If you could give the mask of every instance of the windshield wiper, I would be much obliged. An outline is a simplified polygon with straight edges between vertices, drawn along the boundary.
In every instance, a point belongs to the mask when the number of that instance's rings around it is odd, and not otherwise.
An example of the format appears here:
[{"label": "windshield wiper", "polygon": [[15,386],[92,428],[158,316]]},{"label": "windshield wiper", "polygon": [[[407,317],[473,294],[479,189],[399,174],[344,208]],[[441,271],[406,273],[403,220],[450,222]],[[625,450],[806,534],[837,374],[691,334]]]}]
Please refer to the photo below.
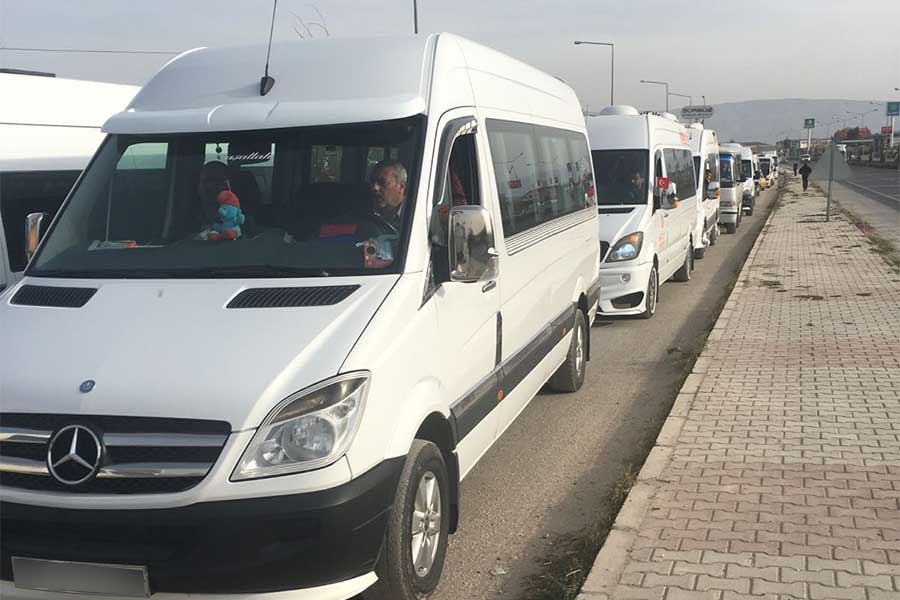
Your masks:
[{"label": "windshield wiper", "polygon": [[108,279],[147,278],[162,278],[179,276],[180,271],[173,269],[103,269],[87,270],[83,269],[63,270],[58,269],[56,270],[44,270],[29,272],[27,276],[36,277],[73,278]]},{"label": "windshield wiper", "polygon": [[249,265],[214,267],[206,269],[197,269],[198,274],[209,277],[244,277],[257,278],[274,277],[327,277],[333,275],[322,269],[315,269],[267,264],[262,265]]}]

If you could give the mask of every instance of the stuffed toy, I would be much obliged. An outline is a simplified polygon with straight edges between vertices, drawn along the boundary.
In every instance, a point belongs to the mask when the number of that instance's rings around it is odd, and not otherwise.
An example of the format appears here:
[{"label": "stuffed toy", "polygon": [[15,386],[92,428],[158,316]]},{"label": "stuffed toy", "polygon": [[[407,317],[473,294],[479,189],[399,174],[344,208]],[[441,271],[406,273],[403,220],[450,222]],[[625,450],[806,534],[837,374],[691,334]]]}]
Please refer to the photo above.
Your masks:
[{"label": "stuffed toy", "polygon": [[217,200],[219,204],[217,222],[212,225],[211,230],[207,232],[206,240],[237,239],[242,235],[241,226],[245,221],[245,217],[240,208],[240,203],[237,196],[232,192],[228,190],[224,190],[218,194]]}]

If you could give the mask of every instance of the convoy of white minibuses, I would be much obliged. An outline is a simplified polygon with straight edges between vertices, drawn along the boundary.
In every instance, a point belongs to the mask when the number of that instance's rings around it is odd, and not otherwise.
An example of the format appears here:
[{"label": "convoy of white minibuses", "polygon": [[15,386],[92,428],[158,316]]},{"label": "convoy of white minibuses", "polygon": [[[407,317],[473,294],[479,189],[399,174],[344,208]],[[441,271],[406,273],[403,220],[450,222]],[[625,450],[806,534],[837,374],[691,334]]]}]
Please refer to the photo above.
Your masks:
[{"label": "convoy of white minibuses", "polygon": [[[193,50],[171,61],[140,91],[126,111],[105,122],[107,137],[65,201],[20,280],[2,295],[0,462],[3,598],[69,598],[68,591],[90,596],[191,598],[250,597],[339,600],[357,595],[398,600],[426,597],[438,584],[449,537],[459,521],[459,483],[546,383],[561,391],[577,391],[584,380],[599,283],[598,215],[591,159],[580,103],[569,86],[518,61],[451,34],[401,38],[312,40],[273,46],[268,74],[262,72],[265,47]],[[670,176],[673,185],[643,199],[649,213],[669,212],[672,246],[649,238],[664,277],[689,261],[694,175],[683,127],[664,117],[635,117],[668,132],[653,149],[663,174],[641,161],[642,173]],[[353,77],[333,76],[344,60],[354,62]]]},{"label": "convoy of white minibuses", "polygon": [[610,106],[596,116],[587,118],[587,127],[591,145],[597,189],[600,243],[603,260],[601,264],[599,311],[605,315],[635,315],[650,319],[656,311],[659,286],[670,279],[689,281],[693,267],[695,227],[699,203],[694,170],[694,162],[686,127],[670,114],[641,113],[631,106]]},{"label": "convoy of white minibuses", "polygon": [[[563,81],[451,33],[399,38],[310,40],[272,46],[270,68],[263,72],[265,46],[190,50],[163,66],[123,111],[98,124],[136,92],[128,86],[71,89],[103,94],[84,118],[57,112],[59,130],[44,131],[23,104],[16,118],[17,149],[0,152],[0,259],[0,329],[4,333],[0,363],[0,597],[18,600],[105,597],[350,599],[411,600],[429,597],[439,584],[449,536],[460,522],[460,482],[544,386],[567,393],[581,389],[591,354],[589,329],[599,315],[653,317],[664,281],[689,281],[695,264],[718,239],[720,223],[733,234],[742,219],[742,200],[754,207],[753,154],[739,144],[719,144],[714,130],[629,106],[612,106],[585,120],[576,94]],[[337,60],[354,60],[354,78],[333,77]],[[59,109],[46,86],[28,95]]]},{"label": "convoy of white minibuses", "polygon": [[63,79],[40,73],[0,71],[0,138],[3,142],[0,146],[0,292],[20,279],[28,258],[26,251],[25,222],[27,214],[48,214],[46,222],[37,225],[47,226],[75,181],[104,138],[100,128],[109,116],[122,110],[134,96],[139,88],[132,86]]}]

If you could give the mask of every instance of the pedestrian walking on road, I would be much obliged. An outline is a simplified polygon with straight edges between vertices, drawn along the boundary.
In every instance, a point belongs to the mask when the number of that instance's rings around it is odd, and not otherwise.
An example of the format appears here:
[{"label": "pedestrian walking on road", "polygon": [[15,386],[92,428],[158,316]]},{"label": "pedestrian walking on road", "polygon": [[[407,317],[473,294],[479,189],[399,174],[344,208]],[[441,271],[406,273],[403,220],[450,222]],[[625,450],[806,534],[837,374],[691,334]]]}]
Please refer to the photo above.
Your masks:
[{"label": "pedestrian walking on road", "polygon": [[804,161],[803,166],[799,170],[802,180],[803,192],[807,191],[809,178],[812,170],[808,161]]},{"label": "pedestrian walking on road", "polygon": [[796,161],[793,165],[793,169],[794,175],[795,177],[798,173],[798,164]]}]

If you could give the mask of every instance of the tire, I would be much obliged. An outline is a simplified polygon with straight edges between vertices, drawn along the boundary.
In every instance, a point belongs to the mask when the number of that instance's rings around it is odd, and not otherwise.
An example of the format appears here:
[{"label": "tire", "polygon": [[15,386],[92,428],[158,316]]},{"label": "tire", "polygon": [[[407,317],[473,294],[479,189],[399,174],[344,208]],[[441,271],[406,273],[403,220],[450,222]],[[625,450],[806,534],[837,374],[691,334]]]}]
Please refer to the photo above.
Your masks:
[{"label": "tire", "polygon": [[548,382],[548,388],[558,392],[576,392],[582,387],[585,377],[587,357],[587,337],[589,333],[585,316],[581,309],[576,309],[571,344],[565,360],[553,375]]},{"label": "tire", "polygon": [[754,212],[755,206],[755,199],[751,201],[749,209],[747,212],[747,216],[752,216]]},{"label": "tire", "polygon": [[718,223],[716,223],[711,230],[709,238],[710,240],[709,246],[711,247],[716,245],[720,232]]},{"label": "tire", "polygon": [[693,269],[693,259],[692,242],[689,242],[688,249],[683,264],[673,276],[673,280],[677,282],[689,282],[691,278],[691,273]]},{"label": "tire", "polygon": [[736,232],[737,227],[737,223],[727,223],[726,225],[725,223],[726,233],[731,234],[735,234]]},{"label": "tire", "polygon": [[[440,450],[434,443],[422,440],[414,440],[406,459],[398,485],[381,552],[375,570],[379,580],[362,594],[365,600],[419,600],[429,597],[436,588],[440,579],[446,553],[449,530],[450,502],[448,471]],[[421,512],[426,523],[420,544],[414,546],[413,531],[413,522]],[[418,573],[413,553],[417,547],[427,554],[419,555],[419,561],[423,569],[428,568],[422,574]],[[424,544],[429,539],[433,540],[434,546]],[[428,490],[432,492],[430,505],[428,501]],[[431,547],[430,560],[427,553]],[[436,507],[437,517],[433,515]]]},{"label": "tire", "polygon": [[693,249],[693,258],[694,260],[703,259],[705,256],[706,251],[706,247],[700,247],[702,248],[697,248]]},{"label": "tire", "polygon": [[658,302],[659,283],[658,276],[658,271],[655,264],[651,270],[648,280],[647,290],[645,293],[645,310],[639,314],[639,318],[644,319],[650,319],[655,314]]}]

